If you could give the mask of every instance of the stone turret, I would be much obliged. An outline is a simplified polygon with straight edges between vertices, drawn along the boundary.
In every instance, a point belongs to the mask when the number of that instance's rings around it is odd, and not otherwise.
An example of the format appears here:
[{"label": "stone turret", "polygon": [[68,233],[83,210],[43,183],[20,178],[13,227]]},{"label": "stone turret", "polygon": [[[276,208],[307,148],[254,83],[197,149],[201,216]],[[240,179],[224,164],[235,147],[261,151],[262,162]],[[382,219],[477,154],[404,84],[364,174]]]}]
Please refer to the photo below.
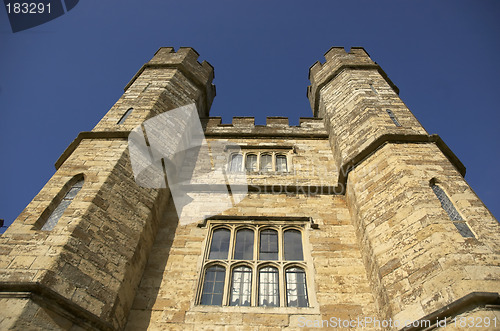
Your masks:
[{"label": "stone turret", "polygon": [[[452,314],[463,313],[473,316],[494,316],[493,311],[469,312],[475,309],[485,310],[484,305],[493,300],[498,302],[498,288],[500,248],[499,224],[464,180],[465,168],[438,136],[428,134],[398,96],[398,90],[383,71],[362,48],[353,48],[348,52],[336,47],[325,53],[326,63],[316,62],[310,69],[311,85],[308,89],[308,96],[315,116],[324,118],[336,165],[340,169],[338,185],[345,186],[346,198],[353,217],[368,274],[378,306],[384,318],[412,321],[422,318],[434,319],[451,314],[452,306],[457,309]],[[455,208],[459,216],[450,216],[450,208]],[[445,206],[443,195],[447,195],[451,204]],[[438,197],[437,190],[444,193]]]},{"label": "stone turret", "polygon": [[129,131],[155,115],[195,102],[201,116],[207,116],[215,93],[213,68],[208,62],[198,63],[198,54],[191,48],[181,48],[176,52],[171,48],[160,48],[151,61],[143,66],[126,87],[123,95],[91,132],[81,132],[56,163],[57,171],[40,192],[19,216],[0,239],[1,260],[0,283],[2,312],[1,327],[16,329],[69,329],[74,326],[104,330],[123,328],[143,272],[163,211],[169,200],[169,190],[141,188],[135,183],[128,153],[127,138]]}]

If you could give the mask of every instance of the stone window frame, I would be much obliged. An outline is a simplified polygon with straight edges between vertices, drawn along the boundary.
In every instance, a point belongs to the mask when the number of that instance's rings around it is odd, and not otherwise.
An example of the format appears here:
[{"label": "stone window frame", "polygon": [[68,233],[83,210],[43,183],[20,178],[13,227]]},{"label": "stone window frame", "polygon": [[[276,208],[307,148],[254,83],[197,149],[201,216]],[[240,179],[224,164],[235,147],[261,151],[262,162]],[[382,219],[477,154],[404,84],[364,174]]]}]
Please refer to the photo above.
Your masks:
[{"label": "stone window frame", "polygon": [[[197,286],[194,311],[230,311],[243,309],[258,312],[294,312],[298,310],[307,314],[316,312],[318,308],[314,287],[312,259],[307,236],[307,230],[317,228],[310,218],[307,222],[303,217],[298,220],[287,221],[283,220],[272,220],[268,221],[258,220],[243,221],[239,220],[209,220],[197,226],[208,228],[208,232],[203,245],[204,249]],[[230,306],[233,269],[244,266],[248,267],[252,270],[252,283],[251,302],[250,306]],[[259,274],[260,269],[271,266],[278,269],[279,289],[279,306],[258,306]],[[204,283],[207,269],[214,266],[222,266],[225,270],[225,275],[222,305],[202,305],[201,302]],[[286,271],[292,268],[299,268],[303,270],[306,280],[306,289],[308,301],[308,307],[287,306]],[[278,260],[258,260],[260,232],[266,229],[272,229],[278,231]],[[242,229],[250,229],[254,231],[253,260],[237,260],[233,259],[237,231]],[[284,233],[288,230],[295,230],[301,232],[302,240],[303,261],[286,261],[284,255]],[[230,241],[227,259],[209,259],[210,248],[214,231],[222,228],[230,231]]]},{"label": "stone window frame", "polygon": [[445,189],[440,181],[435,178],[433,178],[429,181],[429,185],[435,196],[440,203],[441,207],[446,213],[448,217],[455,227],[461,236],[465,238],[476,238],[476,235],[463,216],[456,207],[454,203],[451,201],[450,196]]},{"label": "stone window frame", "polygon": [[[230,173],[246,171],[247,174],[288,174],[292,172],[292,156],[294,152],[293,146],[277,147],[242,146],[238,146],[241,147],[241,151],[235,152],[230,152],[227,161],[227,171]],[[264,155],[272,155],[272,165],[270,171],[263,171],[261,168],[261,157]],[[255,171],[247,169],[247,155],[257,155]],[[286,171],[277,171],[277,158],[280,156],[284,156],[286,160]],[[239,171],[232,170],[232,161],[235,155],[241,155],[242,157]]]}]

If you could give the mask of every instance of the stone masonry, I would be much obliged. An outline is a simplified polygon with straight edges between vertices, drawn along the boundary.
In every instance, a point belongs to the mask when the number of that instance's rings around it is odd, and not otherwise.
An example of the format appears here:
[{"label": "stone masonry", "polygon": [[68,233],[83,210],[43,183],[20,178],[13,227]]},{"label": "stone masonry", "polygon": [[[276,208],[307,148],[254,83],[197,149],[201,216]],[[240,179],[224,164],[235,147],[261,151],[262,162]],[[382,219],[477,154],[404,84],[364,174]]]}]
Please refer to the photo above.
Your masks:
[{"label": "stone masonry", "polygon": [[[500,225],[464,180],[465,167],[437,135],[429,135],[399,97],[397,87],[361,47],[349,51],[334,46],[325,55],[325,63],[316,62],[309,71],[310,85],[307,90],[314,117],[300,119],[300,126],[290,126],[286,117],[268,117],[266,125],[255,125],[253,117],[235,117],[231,124],[223,124],[219,117],[208,117],[215,91],[213,69],[207,62],[198,63],[198,55],[192,48],[160,48],[151,61],[144,65],[125,88],[125,93],[91,131],[80,133],[56,162],[55,174],[0,239],[0,328],[4,330],[294,330],[342,327],[346,329],[468,329],[459,323],[470,318],[487,329],[500,329]],[[191,197],[203,202],[203,207],[176,211],[169,188],[157,189],[141,187],[135,183],[127,143],[128,133],[144,121],[164,112],[195,103],[209,144],[223,143],[238,146],[243,154],[282,155],[287,160],[287,171],[247,171],[248,194],[242,201],[219,213],[218,200],[204,189],[192,193]],[[295,227],[301,231],[304,258],[300,263],[271,262],[283,271],[290,264],[304,269],[308,303],[305,307],[290,307],[282,293],[279,307],[262,307],[253,296],[252,306],[202,305],[200,299],[207,265],[205,259],[214,227],[218,226]],[[439,185],[474,236],[465,237],[459,232],[430,186]],[[51,230],[42,228],[74,184],[83,179],[85,184]],[[178,211],[197,219],[196,223],[180,224]],[[226,277],[223,303],[229,299],[229,272]],[[280,290],[289,285],[281,274]],[[222,157],[229,161],[232,153],[228,148]],[[407,326],[387,321],[416,322]],[[130,109],[134,109],[122,124],[122,116]],[[258,266],[259,261],[246,261],[247,266]],[[333,323],[347,321],[349,326]]]}]

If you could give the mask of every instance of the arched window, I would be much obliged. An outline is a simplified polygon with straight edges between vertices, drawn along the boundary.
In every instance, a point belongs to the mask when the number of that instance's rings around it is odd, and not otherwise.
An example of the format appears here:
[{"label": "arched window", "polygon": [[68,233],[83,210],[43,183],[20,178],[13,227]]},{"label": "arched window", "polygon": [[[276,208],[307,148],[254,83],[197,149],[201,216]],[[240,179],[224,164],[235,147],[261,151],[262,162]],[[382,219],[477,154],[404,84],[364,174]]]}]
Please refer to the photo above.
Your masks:
[{"label": "arched window", "polygon": [[285,273],[286,275],[286,288],[287,306],[292,307],[308,307],[307,289],[306,282],[306,276],[303,268],[293,267],[287,269]]},{"label": "arched window", "polygon": [[231,157],[229,171],[234,173],[242,171],[242,155],[240,154],[232,154]]},{"label": "arched window", "polygon": [[284,232],[284,250],[285,260],[289,261],[294,260],[303,260],[302,240],[302,236],[300,231],[294,230],[288,230]]},{"label": "arched window", "polygon": [[285,155],[276,155],[276,171],[281,172],[287,172],[287,159]]},{"label": "arched window", "polygon": [[272,155],[270,154],[262,154],[260,158],[260,171],[265,172],[267,172],[272,171]]},{"label": "arched window", "polygon": [[245,167],[247,171],[256,171],[257,169],[257,155],[255,154],[247,154],[246,158]]},{"label": "arched window", "polygon": [[210,250],[209,259],[227,259],[228,255],[229,247],[230,235],[230,231],[227,229],[216,229],[213,233]]},{"label": "arched window", "polygon": [[264,220],[252,220],[242,223],[229,220],[210,220],[208,235],[197,291],[196,304],[226,306],[303,307],[309,307],[308,293],[313,293],[306,283],[309,257],[305,255],[303,240],[305,236],[305,222],[296,223],[292,226],[283,222]]},{"label": "arched window", "polygon": [[394,114],[390,109],[386,109],[386,111],[393,122],[397,127],[401,127],[401,125]]},{"label": "arched window", "polygon": [[259,306],[264,306],[275,307],[279,306],[279,290],[278,269],[274,267],[264,267],[259,270],[259,303],[258,301]]},{"label": "arched window", "polygon": [[132,113],[133,109],[134,108],[129,108],[124,114],[118,122],[117,124],[120,125],[124,123],[128,116]]},{"label": "arched window", "polygon": [[223,296],[225,275],[225,268],[219,265],[210,267],[206,270],[201,301],[201,305],[221,305]]},{"label": "arched window", "polygon": [[267,229],[260,232],[260,239],[259,260],[278,260],[278,235],[276,230]]},{"label": "arched window", "polygon": [[460,234],[464,237],[475,237],[468,225],[463,219],[454,206],[447,195],[442,189],[442,188],[435,184],[431,182],[431,187],[434,193],[439,200],[443,209],[447,212],[448,216],[455,226]]},{"label": "arched window", "polygon": [[238,267],[233,270],[231,293],[230,306],[250,306],[251,302],[252,284],[252,271],[249,267],[241,266],[243,267]]},{"label": "arched window", "polygon": [[82,178],[73,185],[65,195],[51,214],[48,219],[45,223],[41,228],[41,230],[46,231],[50,231],[54,228],[65,211],[71,203],[83,186],[85,180]]},{"label": "arched window", "polygon": [[254,233],[252,230],[246,229],[242,229],[237,231],[236,238],[236,243],[234,253],[234,259],[239,260],[253,260],[253,253]]}]

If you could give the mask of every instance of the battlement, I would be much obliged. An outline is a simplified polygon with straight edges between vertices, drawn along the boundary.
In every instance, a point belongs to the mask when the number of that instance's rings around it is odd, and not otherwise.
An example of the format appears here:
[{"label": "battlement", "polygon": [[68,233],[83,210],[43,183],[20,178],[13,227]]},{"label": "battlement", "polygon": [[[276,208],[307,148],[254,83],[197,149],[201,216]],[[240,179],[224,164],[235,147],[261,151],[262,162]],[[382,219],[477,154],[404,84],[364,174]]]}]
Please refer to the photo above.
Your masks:
[{"label": "battlement", "polygon": [[337,76],[345,69],[362,70],[377,70],[395,91],[396,93],[400,93],[398,89],[387,76],[377,63],[372,60],[363,47],[352,47],[348,53],[343,47],[331,47],[324,55],[326,61],[322,63],[319,61],[315,62],[309,69],[309,80],[311,81],[311,85],[307,89],[307,96],[310,101],[314,116],[318,114],[317,109],[319,102],[319,92],[323,86],[327,84]]},{"label": "battlement", "polygon": [[187,47],[180,47],[176,53],[173,47],[161,47],[155,54],[152,59],[141,67],[124,89],[126,91],[143,71],[147,68],[178,68],[184,73],[189,73],[188,75],[195,79],[197,83],[205,85],[211,83],[214,78],[214,69],[212,65],[204,60],[201,64],[198,60],[199,55],[193,48]]},{"label": "battlement", "polygon": [[173,47],[161,47],[147,64],[151,66],[168,64],[173,65],[182,65],[191,72],[204,76],[203,80],[211,81],[214,77],[214,68],[208,61],[199,62],[198,60],[199,54],[192,47],[180,47],[176,53]]},{"label": "battlement", "polygon": [[314,85],[313,80],[317,80],[322,77],[315,77],[320,73],[326,74],[337,66],[348,65],[346,64],[353,65],[368,64],[372,65],[376,63],[371,60],[368,53],[361,47],[352,47],[349,52],[345,51],[344,47],[331,47],[324,55],[326,61],[323,64],[319,61],[315,62],[309,69],[309,78]]},{"label": "battlement", "polygon": [[290,135],[326,137],[326,132],[322,118],[310,118],[300,117],[298,126],[290,126],[289,121],[287,117],[266,117],[266,125],[255,125],[255,117],[233,117],[231,124],[222,123],[221,117],[210,117],[201,119],[206,129],[206,135],[229,135],[250,134],[254,136],[260,135],[267,136],[277,135],[275,136]]},{"label": "battlement", "polygon": [[138,78],[145,70],[172,69],[176,69],[182,73],[184,77],[197,87],[201,91],[203,96],[203,100],[202,104],[197,106],[204,108],[200,111],[207,116],[215,94],[215,85],[211,84],[214,78],[214,69],[212,65],[206,61],[200,63],[198,60],[199,54],[193,48],[187,47],[180,47],[176,53],[173,47],[161,47],[155,54],[152,59],[141,67],[124,89],[126,91]]}]

